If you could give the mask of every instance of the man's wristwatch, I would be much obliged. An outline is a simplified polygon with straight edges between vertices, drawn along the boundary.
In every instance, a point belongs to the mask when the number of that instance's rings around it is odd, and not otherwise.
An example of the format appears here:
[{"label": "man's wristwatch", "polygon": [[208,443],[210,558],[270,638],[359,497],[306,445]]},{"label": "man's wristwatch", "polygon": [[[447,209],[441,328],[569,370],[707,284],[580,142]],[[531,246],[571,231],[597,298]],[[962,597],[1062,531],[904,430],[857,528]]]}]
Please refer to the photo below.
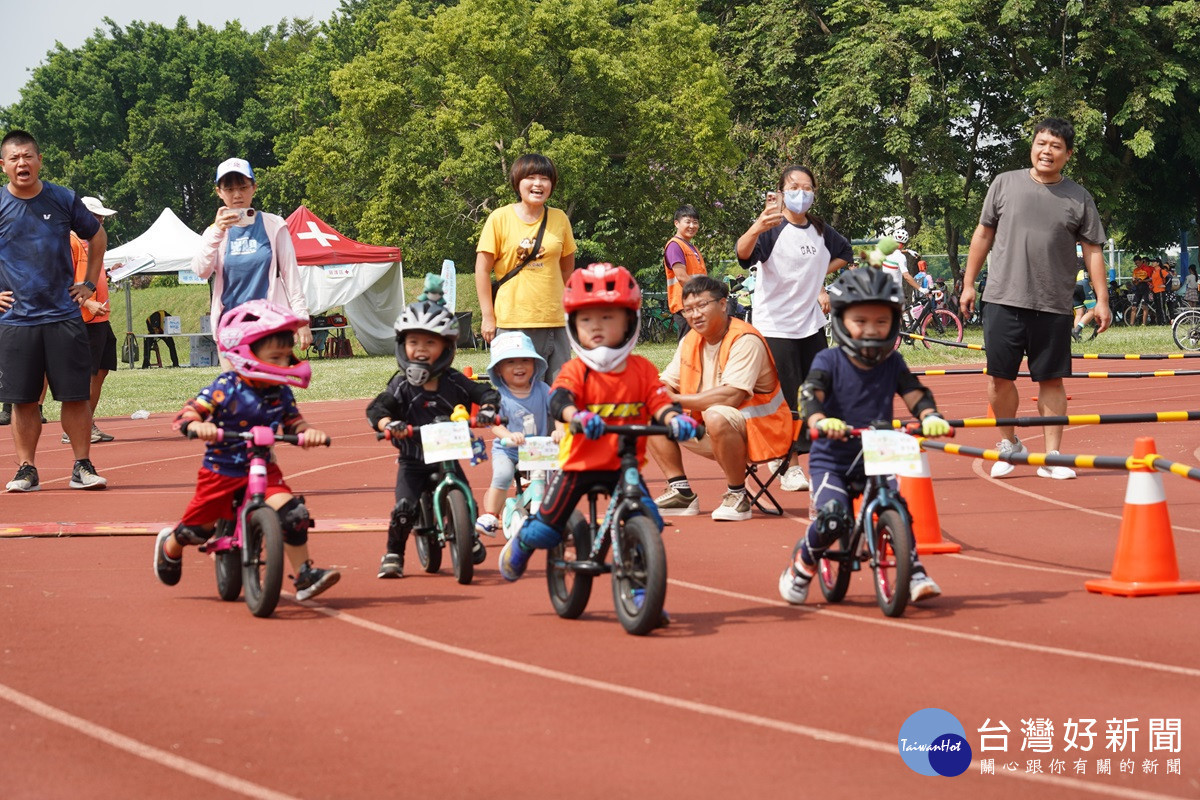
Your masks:
[{"label": "man's wristwatch", "polygon": [[94,294],[96,291],[96,285],[92,282],[86,280],[76,284],[77,285],[81,285],[86,287]]}]

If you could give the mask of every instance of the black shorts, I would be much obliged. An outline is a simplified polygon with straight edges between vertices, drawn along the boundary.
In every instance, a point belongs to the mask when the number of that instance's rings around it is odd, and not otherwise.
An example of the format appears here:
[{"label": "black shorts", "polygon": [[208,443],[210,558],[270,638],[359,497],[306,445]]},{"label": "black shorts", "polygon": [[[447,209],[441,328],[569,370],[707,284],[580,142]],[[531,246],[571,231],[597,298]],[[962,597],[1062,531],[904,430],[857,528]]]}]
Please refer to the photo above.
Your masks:
[{"label": "black shorts", "polygon": [[1135,303],[1141,301],[1149,302],[1150,288],[1150,284],[1146,282],[1137,282],[1132,285],[1134,301]]},{"label": "black shorts", "polygon": [[90,397],[91,355],[87,327],[80,316],[68,320],[31,326],[0,325],[0,401],[18,404],[36,403],[42,391],[44,378],[48,380],[54,399],[60,402],[88,401]]},{"label": "black shorts", "polygon": [[116,337],[111,325],[108,321],[85,324],[89,338],[91,359],[91,374],[96,375],[100,370],[113,371],[117,370],[116,343]]},{"label": "black shorts", "polygon": [[1023,356],[1028,358],[1030,376],[1036,383],[1066,377],[1072,373],[1071,341],[1073,315],[1038,311],[987,302],[983,312],[984,343],[987,355],[988,376],[1006,380],[1016,380]]}]

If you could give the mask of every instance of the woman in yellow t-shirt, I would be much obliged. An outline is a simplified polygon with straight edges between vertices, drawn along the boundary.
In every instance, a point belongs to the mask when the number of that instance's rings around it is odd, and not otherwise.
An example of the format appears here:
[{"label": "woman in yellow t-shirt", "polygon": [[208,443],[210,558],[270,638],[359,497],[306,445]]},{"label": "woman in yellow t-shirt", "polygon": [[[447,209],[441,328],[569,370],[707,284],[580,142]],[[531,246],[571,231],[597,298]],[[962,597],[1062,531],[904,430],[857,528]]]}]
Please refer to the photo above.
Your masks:
[{"label": "woman in yellow t-shirt", "polygon": [[[546,205],[558,180],[556,167],[548,157],[528,153],[517,159],[510,172],[510,183],[520,200],[491,212],[486,220],[478,242],[475,275],[481,311],[481,334],[489,344],[496,334],[508,331],[521,331],[530,337],[536,350],[548,364],[544,379],[549,383],[572,355],[566,332],[562,300],[565,281],[574,269],[576,247],[570,222],[564,212]],[[520,266],[534,246],[544,215],[546,224],[538,250],[514,276],[501,286],[493,302],[491,290],[492,276],[498,281]]]}]

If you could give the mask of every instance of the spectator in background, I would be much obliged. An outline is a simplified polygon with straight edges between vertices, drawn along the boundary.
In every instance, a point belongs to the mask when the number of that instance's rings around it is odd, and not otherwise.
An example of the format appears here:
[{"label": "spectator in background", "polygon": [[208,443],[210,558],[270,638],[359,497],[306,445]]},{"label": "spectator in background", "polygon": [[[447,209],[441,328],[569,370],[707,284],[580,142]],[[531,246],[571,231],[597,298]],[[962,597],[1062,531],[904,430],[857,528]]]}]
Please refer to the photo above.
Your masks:
[{"label": "spectator in background", "polygon": [[677,232],[664,247],[663,261],[666,274],[667,302],[681,341],[690,328],[687,318],[682,312],[682,297],[683,285],[692,277],[707,274],[704,258],[692,241],[698,231],[699,223],[697,210],[692,205],[681,205],[674,215],[674,224]]},{"label": "spectator in background", "polygon": [[912,303],[914,294],[921,293],[921,286],[914,277],[912,268],[916,260],[914,255],[907,248],[909,235],[906,229],[900,228],[893,233],[893,237],[897,243],[897,248],[885,258],[882,267],[883,271],[888,274],[896,281],[898,289],[902,291],[906,303]]},{"label": "spectator in background", "polygon": [[550,158],[537,154],[525,154],[512,163],[509,179],[519,201],[493,211],[486,220],[477,246],[475,277],[481,313],[481,334],[489,344],[495,335],[507,331],[521,331],[533,341],[534,349],[548,362],[544,380],[551,383],[560,369],[572,356],[562,305],[565,282],[574,269],[576,248],[570,221],[564,212],[547,204],[558,182],[558,172]]},{"label": "spectator in background", "polygon": [[1186,278],[1184,298],[1186,303],[1191,307],[1195,307],[1200,304],[1200,283],[1196,267],[1188,267],[1188,274]]},{"label": "spectator in background", "polygon": [[[90,400],[91,357],[88,335],[80,310],[82,303],[95,295],[107,242],[105,231],[74,191],[39,179],[42,157],[34,136],[23,130],[10,130],[0,142],[0,157],[8,183],[0,192],[0,366],[0,401],[13,403],[12,424],[18,469],[5,491],[28,492],[41,489],[35,459],[42,426],[37,400],[45,382],[62,406],[62,427],[69,436],[75,460],[69,486],[78,489],[103,489],[108,481],[97,474],[90,458],[92,415]],[[90,243],[85,280],[75,283],[70,237],[72,231]]]},{"label": "spectator in background", "polygon": [[1132,272],[1131,283],[1133,294],[1131,302],[1135,312],[1134,318],[1130,320],[1130,324],[1137,324],[1136,313],[1140,303],[1142,310],[1142,325],[1147,324],[1149,311],[1151,278],[1154,270],[1145,257],[1140,255],[1135,258],[1135,266]]},{"label": "spectator in background", "polygon": [[[764,209],[735,245],[740,265],[745,268],[760,262],[753,298],[753,321],[773,354],[785,402],[796,413],[798,391],[817,353],[826,348],[825,328],[830,301],[824,287],[825,277],[853,260],[852,246],[842,235],[810,211],[815,199],[816,185],[811,169],[795,165],[783,169],[776,190],[768,193]],[[790,467],[780,481],[780,488],[788,492],[808,489],[808,482],[799,464]],[[807,453],[809,444],[803,431],[793,450]]]},{"label": "spectator in background", "polygon": [[[223,204],[217,211],[213,223],[203,233],[200,252],[192,259],[191,268],[201,279],[213,278],[212,287],[211,320],[219,321],[224,311],[251,300],[264,299],[288,309],[306,323],[296,331],[296,349],[305,350],[313,344],[309,316],[292,239],[284,219],[276,215],[256,211],[251,205],[257,186],[250,162],[239,158],[229,158],[217,167],[214,190]],[[232,369],[232,365],[223,356],[220,363],[224,372]]]},{"label": "spectator in background", "polygon": [[918,272],[915,279],[920,288],[925,291],[933,289],[934,281],[932,277],[928,272],[927,267],[927,262],[920,259],[917,263]]},{"label": "spectator in background", "polygon": [[1171,273],[1159,258],[1153,258],[1150,263],[1151,272],[1150,277],[1150,286],[1152,297],[1152,303],[1160,325],[1168,321],[1165,298],[1167,289],[1171,279]]},{"label": "spectator in background", "polygon": [[[1049,117],[1036,125],[1030,153],[1031,168],[1000,173],[990,185],[969,250],[960,305],[964,318],[969,318],[976,302],[974,282],[990,252],[991,256],[983,321],[989,385],[989,400],[996,417],[1016,417],[1020,397],[1015,383],[1023,357],[1028,357],[1028,373],[1038,385],[1038,410],[1042,416],[1066,416],[1068,402],[1062,379],[1072,372],[1071,352],[1072,300],[1076,271],[1075,246],[1078,241],[1097,300],[1098,333],[1108,329],[1111,320],[1101,247],[1106,238],[1094,200],[1087,190],[1061,174],[1073,152],[1075,131],[1070,122]],[[1028,452],[1011,427],[999,427],[1003,438],[997,446],[1001,455],[1022,455]],[[1044,426],[1046,452],[1057,453],[1062,439],[1062,426]],[[1068,467],[1038,467],[1038,476],[1056,479],[1073,479],[1076,473]],[[1012,473],[1014,464],[998,460],[991,467],[992,478]]]}]

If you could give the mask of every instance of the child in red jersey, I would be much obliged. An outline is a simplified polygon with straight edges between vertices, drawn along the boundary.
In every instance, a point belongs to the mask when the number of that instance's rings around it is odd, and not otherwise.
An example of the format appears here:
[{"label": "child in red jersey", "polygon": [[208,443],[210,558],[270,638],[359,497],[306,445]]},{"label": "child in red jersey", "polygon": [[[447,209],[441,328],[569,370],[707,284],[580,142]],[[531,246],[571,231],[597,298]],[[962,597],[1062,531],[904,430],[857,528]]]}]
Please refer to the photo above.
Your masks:
[{"label": "child in red jersey", "polygon": [[[576,357],[562,368],[552,386],[549,404],[551,416],[569,425],[573,419],[578,421],[583,435],[567,433],[560,446],[560,470],[548,485],[537,514],[528,518],[517,535],[507,543],[500,556],[501,574],[508,582],[521,577],[534,550],[557,547],[568,518],[588,488],[599,483],[617,485],[620,464],[615,435],[605,433],[607,424],[646,424],[652,421],[669,426],[676,441],[694,438],[698,425],[670,400],[656,368],[647,359],[632,354],[640,329],[641,291],[626,268],[600,262],[573,272],[564,290],[564,308],[568,315],[567,334]],[[663,523],[643,482],[644,504],[661,532]],[[645,463],[645,441],[638,440],[638,458]]]}]

